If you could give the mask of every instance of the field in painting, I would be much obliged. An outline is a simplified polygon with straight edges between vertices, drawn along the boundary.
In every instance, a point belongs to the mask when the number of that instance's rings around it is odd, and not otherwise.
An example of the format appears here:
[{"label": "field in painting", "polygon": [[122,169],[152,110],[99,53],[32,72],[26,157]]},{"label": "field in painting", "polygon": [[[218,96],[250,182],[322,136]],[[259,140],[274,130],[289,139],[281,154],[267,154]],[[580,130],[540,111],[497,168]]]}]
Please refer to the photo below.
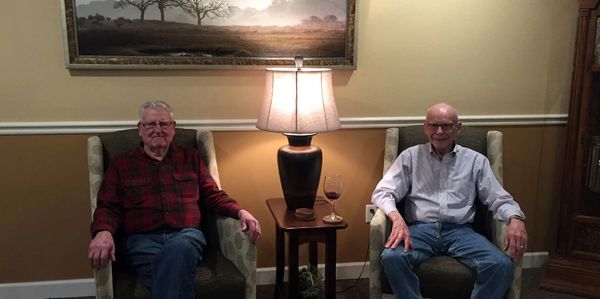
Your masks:
[{"label": "field in painting", "polygon": [[343,24],[330,24],[306,26],[199,26],[174,22],[117,20],[78,22],[77,33],[79,55],[118,56],[227,57],[291,57],[295,56],[314,57],[345,57],[345,29]]}]

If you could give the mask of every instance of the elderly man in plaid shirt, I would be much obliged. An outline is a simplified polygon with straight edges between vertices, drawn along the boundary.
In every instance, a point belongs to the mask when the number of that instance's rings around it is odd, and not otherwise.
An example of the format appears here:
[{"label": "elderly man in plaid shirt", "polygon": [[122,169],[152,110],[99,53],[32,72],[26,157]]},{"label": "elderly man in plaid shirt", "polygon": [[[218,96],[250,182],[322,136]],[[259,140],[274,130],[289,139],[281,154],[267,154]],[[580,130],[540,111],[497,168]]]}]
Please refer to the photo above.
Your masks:
[{"label": "elderly man in plaid shirt", "polygon": [[197,150],[184,148],[171,144],[176,130],[171,107],[163,101],[149,101],[140,106],[138,129],[142,142],[139,147],[131,150],[113,159],[106,172],[98,194],[97,205],[91,226],[92,239],[90,243],[88,257],[93,268],[98,269],[106,265],[110,260],[115,261],[115,246],[113,236],[118,229],[126,234],[125,251],[141,283],[151,291],[153,298],[193,298],[196,267],[206,246],[206,239],[199,226],[202,216],[198,201],[204,201],[209,210],[218,214],[239,219],[243,230],[248,232],[252,243],[261,237],[261,228],[257,219],[219,188],[209,173]]}]

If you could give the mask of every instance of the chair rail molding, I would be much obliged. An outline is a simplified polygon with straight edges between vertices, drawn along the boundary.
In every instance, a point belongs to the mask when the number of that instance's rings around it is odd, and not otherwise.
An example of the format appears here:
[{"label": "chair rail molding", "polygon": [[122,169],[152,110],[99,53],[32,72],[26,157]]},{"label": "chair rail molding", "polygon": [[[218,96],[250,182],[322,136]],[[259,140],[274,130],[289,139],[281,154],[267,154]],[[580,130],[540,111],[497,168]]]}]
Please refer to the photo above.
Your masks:
[{"label": "chair rail molding", "polygon": [[[57,121],[35,122],[0,122],[0,135],[29,135],[74,134],[92,134],[119,130],[136,127],[137,121],[132,120],[123,121]],[[569,114],[525,114],[521,115],[471,115],[461,116],[461,122],[466,125],[481,126],[528,126],[551,125],[566,125]],[[421,116],[409,116],[407,117],[354,117],[340,118],[342,129],[352,129],[396,127],[422,124],[425,118]],[[214,120],[178,120],[177,125],[184,128],[203,129],[214,131],[249,131],[256,130],[256,119],[216,119]]]}]

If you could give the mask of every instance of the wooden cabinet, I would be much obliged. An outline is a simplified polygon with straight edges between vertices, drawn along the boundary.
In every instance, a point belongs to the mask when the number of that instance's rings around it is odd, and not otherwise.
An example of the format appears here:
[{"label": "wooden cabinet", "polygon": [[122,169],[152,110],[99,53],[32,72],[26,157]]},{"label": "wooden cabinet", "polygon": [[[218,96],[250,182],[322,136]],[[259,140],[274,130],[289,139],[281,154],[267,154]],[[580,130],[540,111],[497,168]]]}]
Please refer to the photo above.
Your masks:
[{"label": "wooden cabinet", "polygon": [[600,168],[599,153],[594,151],[595,145],[600,139],[600,90],[600,9],[600,0],[579,0],[580,9],[575,52],[569,113],[565,162],[558,226],[555,251],[551,253],[546,274],[540,285],[544,288],[594,298],[600,298],[600,192],[597,180]]}]

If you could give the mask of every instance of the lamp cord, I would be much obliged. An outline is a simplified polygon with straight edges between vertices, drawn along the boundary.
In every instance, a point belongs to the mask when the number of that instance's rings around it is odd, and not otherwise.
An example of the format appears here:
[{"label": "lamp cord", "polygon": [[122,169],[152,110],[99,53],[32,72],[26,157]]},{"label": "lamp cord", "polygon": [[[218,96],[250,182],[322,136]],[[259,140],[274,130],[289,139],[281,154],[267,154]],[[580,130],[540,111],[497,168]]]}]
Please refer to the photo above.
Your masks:
[{"label": "lamp cord", "polygon": [[366,264],[369,256],[370,242],[369,243],[367,247],[366,253],[364,261],[363,266],[358,276],[353,283],[349,286],[336,292],[337,293],[342,293],[356,286],[361,278],[362,275],[366,267]]}]

